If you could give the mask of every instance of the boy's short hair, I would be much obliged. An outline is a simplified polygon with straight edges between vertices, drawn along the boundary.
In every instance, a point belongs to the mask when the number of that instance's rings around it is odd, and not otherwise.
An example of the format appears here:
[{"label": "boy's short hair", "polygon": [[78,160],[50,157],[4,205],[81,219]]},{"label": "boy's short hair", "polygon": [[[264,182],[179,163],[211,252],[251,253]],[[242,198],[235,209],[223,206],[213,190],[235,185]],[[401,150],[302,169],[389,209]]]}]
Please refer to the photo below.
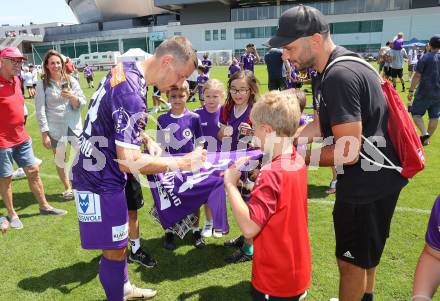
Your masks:
[{"label": "boy's short hair", "polygon": [[197,71],[202,72],[206,71],[204,70],[206,69],[202,66],[198,66],[197,69]]},{"label": "boy's short hair", "polygon": [[196,54],[192,46],[192,45],[188,39],[182,36],[173,36],[166,39],[157,47],[155,51],[155,55],[159,58],[167,54],[171,54],[178,63],[184,64],[189,61],[193,61],[194,67],[198,67],[198,59]]},{"label": "boy's short hair", "polygon": [[175,91],[179,92],[183,92],[187,93],[188,96],[190,93],[189,85],[187,81],[185,80],[181,86],[173,86],[168,90],[166,91],[166,95],[169,96],[170,92],[174,92]]},{"label": "boy's short hair", "polygon": [[223,95],[223,99],[225,95],[225,87],[223,83],[220,80],[216,79],[210,79],[204,84],[203,89],[203,93],[207,90],[209,89],[221,91]]},{"label": "boy's short hair", "polygon": [[299,126],[300,114],[301,116],[298,100],[296,94],[286,91],[281,91],[275,90],[265,93],[254,105],[251,112],[251,121],[257,124],[261,124],[261,123],[270,125],[279,137],[293,137]]},{"label": "boy's short hair", "polygon": [[284,90],[287,92],[291,91],[290,92],[295,94],[297,98],[299,105],[301,114],[304,110],[306,105],[306,96],[305,92],[298,88],[294,88],[292,89]]}]

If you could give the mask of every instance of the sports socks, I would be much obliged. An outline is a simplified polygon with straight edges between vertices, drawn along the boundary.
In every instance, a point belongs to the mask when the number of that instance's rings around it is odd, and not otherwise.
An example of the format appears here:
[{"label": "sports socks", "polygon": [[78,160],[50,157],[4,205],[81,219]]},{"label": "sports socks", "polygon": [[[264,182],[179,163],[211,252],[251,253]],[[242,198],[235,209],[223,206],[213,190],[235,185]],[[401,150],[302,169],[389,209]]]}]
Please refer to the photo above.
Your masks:
[{"label": "sports socks", "polygon": [[140,247],[140,238],[136,239],[130,239],[131,249],[131,251],[133,254],[137,252]]},{"label": "sports socks", "polygon": [[102,256],[100,261],[99,272],[99,278],[102,285],[104,289],[106,296],[109,301],[119,301],[123,300],[124,294],[124,283],[128,282],[128,266],[126,260],[120,261],[109,260]]},{"label": "sports socks", "polygon": [[249,256],[252,256],[253,255],[254,247],[253,249],[253,244],[248,244],[245,242],[242,249],[245,254]]}]

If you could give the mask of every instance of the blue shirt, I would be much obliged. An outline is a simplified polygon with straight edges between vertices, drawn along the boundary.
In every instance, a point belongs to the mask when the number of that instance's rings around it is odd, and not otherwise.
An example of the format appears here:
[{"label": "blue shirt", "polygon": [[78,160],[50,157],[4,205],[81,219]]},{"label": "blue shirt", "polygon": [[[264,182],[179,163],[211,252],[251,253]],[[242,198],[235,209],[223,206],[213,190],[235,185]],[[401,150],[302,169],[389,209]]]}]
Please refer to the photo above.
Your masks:
[{"label": "blue shirt", "polygon": [[265,55],[264,59],[267,66],[267,70],[269,78],[282,78],[283,63],[282,56],[283,51],[281,49],[277,48],[271,48]]},{"label": "blue shirt", "polygon": [[429,52],[424,55],[418,62],[416,68],[416,72],[421,73],[421,79],[416,92],[415,95],[416,98],[427,98],[436,100],[440,101],[440,52]]}]

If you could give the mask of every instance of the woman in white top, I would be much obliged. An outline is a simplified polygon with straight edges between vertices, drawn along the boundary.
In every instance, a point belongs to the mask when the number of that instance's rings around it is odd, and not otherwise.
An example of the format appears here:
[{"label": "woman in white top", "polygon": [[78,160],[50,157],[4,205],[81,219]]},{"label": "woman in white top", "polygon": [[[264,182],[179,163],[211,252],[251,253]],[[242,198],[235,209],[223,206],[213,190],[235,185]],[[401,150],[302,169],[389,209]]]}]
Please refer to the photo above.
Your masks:
[{"label": "woman in white top", "polygon": [[80,109],[87,103],[84,95],[77,80],[71,76],[67,75],[65,69],[65,64],[60,54],[54,50],[49,50],[45,57],[43,64],[44,72],[43,80],[38,81],[36,92],[36,111],[44,147],[53,151],[57,170],[59,177],[63,184],[65,189],[62,196],[66,199],[73,199],[72,187],[65,170],[66,142],[68,142],[75,148],[77,148],[77,140],[82,130],[81,114]]}]

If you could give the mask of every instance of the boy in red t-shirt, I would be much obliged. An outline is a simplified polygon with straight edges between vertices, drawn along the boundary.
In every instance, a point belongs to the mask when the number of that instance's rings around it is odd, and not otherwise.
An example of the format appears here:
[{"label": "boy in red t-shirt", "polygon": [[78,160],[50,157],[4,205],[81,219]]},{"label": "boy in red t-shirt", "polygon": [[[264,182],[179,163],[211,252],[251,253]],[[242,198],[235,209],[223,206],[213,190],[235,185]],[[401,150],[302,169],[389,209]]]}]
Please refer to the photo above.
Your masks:
[{"label": "boy in red t-shirt", "polygon": [[298,101],[294,93],[271,91],[263,96],[254,106],[250,116],[255,132],[255,145],[259,146],[268,158],[258,175],[248,203],[244,202],[237,187],[237,183],[240,177],[240,169],[248,158],[242,158],[226,171],[224,177],[225,187],[232,209],[233,214],[243,234],[246,238],[254,240],[254,253],[252,271],[253,300],[288,300],[297,301],[304,297],[311,281],[311,254],[308,233],[307,190],[307,171],[303,158],[298,155],[292,141],[299,124],[300,112]]}]

